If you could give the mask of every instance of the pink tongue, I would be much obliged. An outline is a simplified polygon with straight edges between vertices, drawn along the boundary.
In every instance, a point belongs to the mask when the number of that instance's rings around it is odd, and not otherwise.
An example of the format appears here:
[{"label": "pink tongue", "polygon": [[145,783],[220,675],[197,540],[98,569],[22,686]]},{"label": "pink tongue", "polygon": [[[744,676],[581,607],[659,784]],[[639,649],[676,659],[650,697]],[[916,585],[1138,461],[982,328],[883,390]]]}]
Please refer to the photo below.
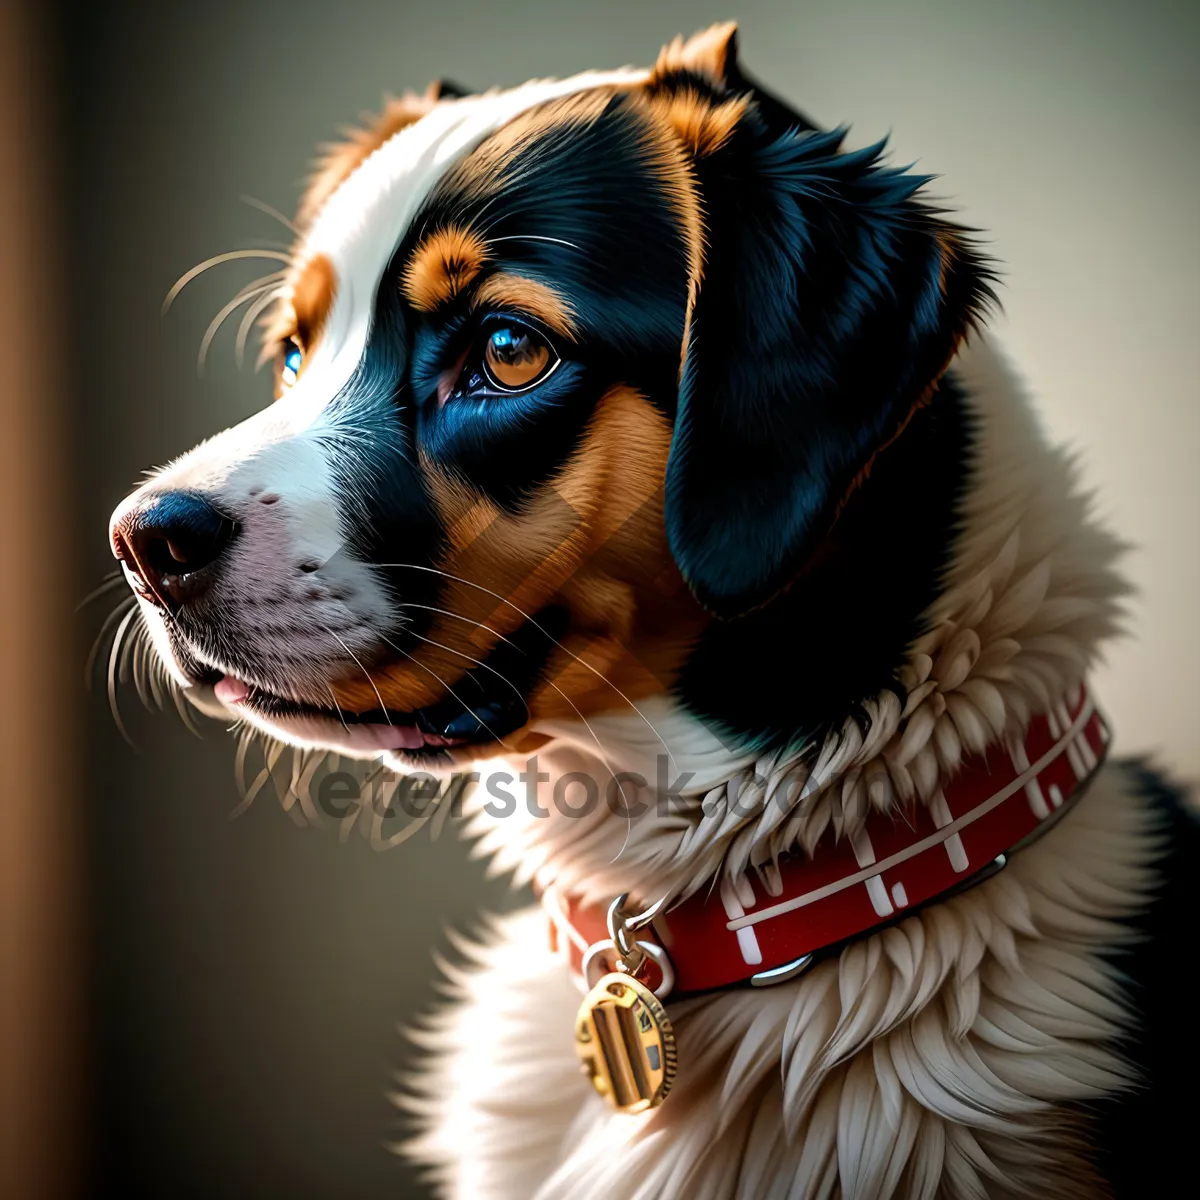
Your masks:
[{"label": "pink tongue", "polygon": [[236,704],[245,700],[249,694],[250,689],[248,684],[241,680],[234,677],[225,676],[214,685],[214,692],[217,699],[225,704]]},{"label": "pink tongue", "polygon": [[[416,749],[425,745],[444,746],[455,745],[454,739],[423,733],[413,725],[371,724],[353,724],[338,730],[334,740],[346,749],[364,751]],[[233,706],[244,702],[250,694],[250,685],[236,677],[224,676],[214,686],[215,697],[225,705]],[[318,723],[322,728],[321,739],[328,742],[330,720],[321,719]],[[306,718],[300,718],[301,728]]]}]

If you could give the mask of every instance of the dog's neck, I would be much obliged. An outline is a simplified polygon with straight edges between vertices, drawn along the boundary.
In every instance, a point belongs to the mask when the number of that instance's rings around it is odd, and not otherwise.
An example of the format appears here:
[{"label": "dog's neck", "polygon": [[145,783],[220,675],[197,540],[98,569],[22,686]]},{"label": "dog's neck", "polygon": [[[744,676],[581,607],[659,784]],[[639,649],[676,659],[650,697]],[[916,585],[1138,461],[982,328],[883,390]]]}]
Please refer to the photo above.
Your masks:
[{"label": "dog's neck", "polygon": [[[1080,681],[1095,658],[1099,643],[1116,630],[1124,586],[1113,565],[1121,546],[1091,520],[1068,456],[1048,447],[1017,381],[996,353],[978,342],[958,356],[952,369],[971,434],[967,471],[956,504],[959,524],[944,563],[930,559],[928,547],[915,538],[923,568],[942,577],[892,685],[845,698],[840,718],[815,733],[802,724],[789,748],[763,751],[716,732],[677,702],[663,698],[638,703],[638,711],[607,714],[540,730],[552,736],[526,780],[516,785],[517,812],[499,820],[481,809],[488,793],[481,788],[473,828],[501,867],[600,904],[627,890],[645,902],[698,889],[722,872],[735,876],[786,851],[812,852],[827,830],[837,837],[856,831],[872,808],[886,810],[903,801],[927,802],[962,758],[1017,730]],[[873,595],[855,603],[864,620],[890,603],[888,571],[896,569],[897,547],[889,545],[874,576],[869,568],[856,573]],[[809,637],[828,645],[829,628],[798,626],[787,632],[801,650]],[[621,771],[642,777],[645,787],[623,778],[620,792],[610,780]],[[813,680],[780,679],[782,689],[803,690]],[[831,670],[837,658],[821,649],[822,670]],[[595,803],[588,800],[586,778],[597,784]],[[847,648],[847,659],[860,663],[855,647]],[[507,764],[514,775],[532,764]],[[838,636],[854,638],[853,625]]]}]

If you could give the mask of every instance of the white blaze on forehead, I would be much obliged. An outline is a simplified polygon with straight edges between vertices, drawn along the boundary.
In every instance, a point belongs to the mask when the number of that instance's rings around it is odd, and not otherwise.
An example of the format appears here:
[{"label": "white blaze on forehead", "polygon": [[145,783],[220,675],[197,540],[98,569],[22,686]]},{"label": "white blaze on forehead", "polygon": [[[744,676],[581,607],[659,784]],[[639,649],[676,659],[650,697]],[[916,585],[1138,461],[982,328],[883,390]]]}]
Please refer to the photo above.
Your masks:
[{"label": "white blaze on forehead", "polygon": [[294,414],[306,410],[309,421],[317,419],[321,409],[349,381],[365,350],[378,285],[395,249],[425,199],[445,173],[494,132],[530,108],[575,93],[605,86],[628,86],[645,79],[647,72],[628,69],[614,72],[591,72],[560,80],[534,81],[514,89],[439,103],[426,117],[399,131],[375,151],[337,188],[315,219],[298,257],[298,270],[315,255],[323,254],[334,264],[338,283],[334,305],[326,320],[320,344],[289,398]]}]

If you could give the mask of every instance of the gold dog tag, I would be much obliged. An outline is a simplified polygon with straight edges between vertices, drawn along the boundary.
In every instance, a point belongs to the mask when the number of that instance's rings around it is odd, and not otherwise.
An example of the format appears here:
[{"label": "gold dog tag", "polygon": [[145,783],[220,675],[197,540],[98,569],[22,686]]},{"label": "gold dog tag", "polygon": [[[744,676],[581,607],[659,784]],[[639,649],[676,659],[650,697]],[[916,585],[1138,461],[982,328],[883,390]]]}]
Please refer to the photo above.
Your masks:
[{"label": "gold dog tag", "polygon": [[577,1052],[594,1087],[618,1111],[634,1115],[660,1105],[670,1089],[677,1069],[675,1034],[664,1008],[652,992],[630,975],[615,971],[602,977],[585,997],[578,1012],[575,1030]]}]

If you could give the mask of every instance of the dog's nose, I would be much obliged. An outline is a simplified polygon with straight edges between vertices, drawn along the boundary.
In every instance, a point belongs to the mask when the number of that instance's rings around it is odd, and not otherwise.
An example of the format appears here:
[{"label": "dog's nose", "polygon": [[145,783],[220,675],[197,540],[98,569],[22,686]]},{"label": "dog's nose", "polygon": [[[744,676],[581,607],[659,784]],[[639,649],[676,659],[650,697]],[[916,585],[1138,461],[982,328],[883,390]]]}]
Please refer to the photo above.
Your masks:
[{"label": "dog's nose", "polygon": [[133,578],[134,586],[148,599],[169,611],[196,597],[210,584],[212,573],[203,571],[217,560],[237,529],[236,524],[197,493],[180,491],[150,495],[119,512],[110,530],[114,555],[125,564]]}]

